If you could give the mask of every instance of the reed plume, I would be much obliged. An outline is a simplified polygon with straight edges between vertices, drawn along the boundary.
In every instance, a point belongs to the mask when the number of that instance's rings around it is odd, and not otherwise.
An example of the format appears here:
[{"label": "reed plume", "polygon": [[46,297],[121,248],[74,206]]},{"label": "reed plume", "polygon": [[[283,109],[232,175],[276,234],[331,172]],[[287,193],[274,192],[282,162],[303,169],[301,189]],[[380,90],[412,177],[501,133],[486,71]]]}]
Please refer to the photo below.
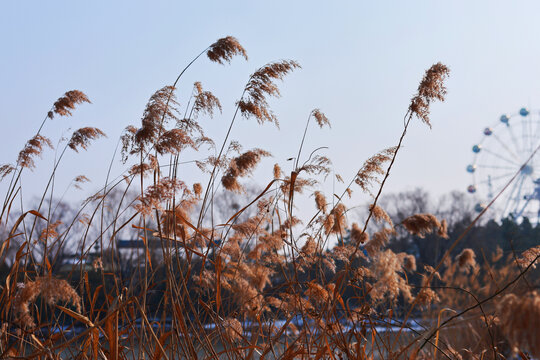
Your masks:
[{"label": "reed plume", "polygon": [[261,149],[254,149],[244,153],[239,156],[234,158],[230,161],[228,170],[222,178],[221,181],[225,189],[239,193],[244,191],[244,189],[237,180],[240,177],[246,176],[248,174],[254,169],[262,157],[266,157],[272,155],[268,152]]},{"label": "reed plume", "polygon": [[369,188],[372,183],[377,180],[377,175],[381,175],[385,174],[383,167],[382,169],[383,164],[391,160],[397,148],[392,147],[383,150],[370,158],[366,160],[362,167],[358,172],[355,178],[355,182],[364,192],[371,193]]},{"label": "reed plume", "polygon": [[237,39],[231,36],[226,36],[228,37],[221,38],[211,45],[206,53],[208,57],[211,61],[223,64],[226,62],[230,63],[230,62],[234,56],[239,55],[243,57],[248,60],[247,54],[244,48],[240,44]]},{"label": "reed plume", "polygon": [[161,210],[163,209],[163,202],[172,198],[176,193],[178,191],[186,188],[184,183],[178,179],[162,178],[154,185],[149,186],[145,191],[143,195],[139,196],[139,203],[135,205],[135,209],[144,215],[150,215],[154,209]]},{"label": "reed plume", "polygon": [[196,118],[199,114],[208,114],[211,118],[214,114],[214,111],[217,110],[222,111],[222,107],[220,102],[218,98],[208,91],[204,91],[200,82],[196,82],[194,85],[194,89],[196,93],[194,96],[193,112],[193,116]]},{"label": "reed plume", "polygon": [[517,259],[518,264],[522,267],[528,267],[530,264],[532,268],[536,268],[537,263],[540,261],[539,259],[540,255],[540,245],[538,245],[527,250],[522,253],[520,258]]},{"label": "reed plume", "polygon": [[373,215],[373,217],[377,223],[380,223],[384,221],[391,227],[393,227],[393,223],[390,217],[386,211],[379,206],[372,204],[369,206],[369,210]]},{"label": "reed plume", "polygon": [[36,300],[39,295],[51,306],[59,302],[69,302],[76,308],[77,312],[81,312],[81,299],[75,290],[64,280],[51,277],[39,277],[32,281],[17,284],[17,291],[13,300],[12,308],[16,321],[24,328],[34,328],[36,325],[33,318],[30,313],[30,305]]},{"label": "reed plume", "polygon": [[35,168],[35,164],[34,157],[42,154],[44,146],[45,147],[53,148],[52,142],[48,138],[41,135],[37,134],[27,142],[25,146],[19,153],[18,157],[17,164],[23,168],[28,168],[32,169]]},{"label": "reed plume", "polygon": [[312,112],[313,117],[315,118],[318,125],[321,129],[324,125],[327,125],[329,127],[331,127],[331,125],[328,119],[325,114],[320,111],[320,109],[314,109]]},{"label": "reed plume", "polygon": [[87,103],[91,103],[87,96],[82,92],[78,90],[72,90],[68,91],[54,103],[53,108],[48,114],[48,118],[53,119],[55,113],[60,116],[71,116],[72,112],[71,111],[75,109],[75,105],[77,105],[85,102]]},{"label": "reed plume", "polygon": [[83,189],[81,187],[81,184],[88,182],[91,180],[84,175],[80,175],[74,178],[76,179],[73,180],[75,188],[79,189]]},{"label": "reed plume", "polygon": [[476,256],[473,250],[469,248],[465,248],[459,255],[457,255],[456,259],[458,263],[458,267],[464,271],[475,269],[477,265],[476,260]]},{"label": "reed plume", "polygon": [[281,96],[277,86],[273,81],[278,79],[282,80],[284,76],[300,66],[297,62],[289,60],[270,63],[260,68],[252,74],[245,88],[246,95],[236,103],[242,115],[246,118],[254,116],[260,124],[267,122],[273,123],[277,126],[280,126],[277,118],[268,107],[267,96]]},{"label": "reed plume", "polygon": [[78,147],[83,148],[81,149],[87,150],[88,146],[90,145],[90,141],[98,138],[106,136],[104,132],[97,128],[91,127],[86,127],[78,129],[74,132],[70,140],[67,145],[74,151],[78,152]]},{"label": "reed plume", "polygon": [[426,235],[431,233],[435,231],[439,237],[448,238],[447,229],[447,224],[445,220],[439,221],[434,215],[430,214],[415,214],[403,220],[401,224],[404,226],[407,231],[422,238]]},{"label": "reed plume", "polygon": [[315,191],[314,193],[316,206],[317,210],[321,211],[322,213],[326,213],[327,211],[327,204],[325,196],[319,191]]},{"label": "reed plume", "polygon": [[367,232],[363,231],[358,224],[358,223],[354,222],[352,225],[350,235],[354,245],[360,244],[364,244],[365,242],[369,240],[369,236]]},{"label": "reed plume", "polygon": [[1,166],[0,167],[0,181],[5,177],[15,170],[15,167],[9,164],[5,164]]},{"label": "reed plume", "polygon": [[409,108],[410,113],[415,115],[430,127],[432,127],[429,118],[431,102],[435,100],[443,101],[447,91],[444,82],[450,71],[448,67],[439,62],[435,64],[427,70],[418,88],[418,92],[411,100]]},{"label": "reed plume", "polygon": [[145,108],[141,122],[141,127],[138,129],[132,126],[128,126],[125,130],[122,140],[123,145],[122,152],[124,162],[129,154],[138,153],[156,142],[159,138],[166,130],[165,126],[168,122],[179,120],[177,106],[179,105],[174,94],[175,87],[171,86],[165,86],[154,93],[150,98]]}]

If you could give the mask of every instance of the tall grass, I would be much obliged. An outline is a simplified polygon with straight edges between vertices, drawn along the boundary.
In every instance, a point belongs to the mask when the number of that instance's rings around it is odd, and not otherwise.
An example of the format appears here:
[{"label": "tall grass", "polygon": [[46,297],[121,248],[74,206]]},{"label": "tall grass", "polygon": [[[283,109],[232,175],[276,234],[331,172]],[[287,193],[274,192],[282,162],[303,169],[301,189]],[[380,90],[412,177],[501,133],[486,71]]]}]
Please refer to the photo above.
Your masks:
[{"label": "tall grass", "polygon": [[[427,70],[403,118],[403,131],[395,147],[382,150],[361,164],[351,164],[353,173],[348,182],[337,175],[340,193],[325,195],[321,188],[323,179],[332,175],[331,162],[317,150],[302,148],[310,127],[329,127],[330,121],[318,108],[311,111],[290,173],[276,163],[264,188],[233,208],[220,200],[220,193],[245,199],[246,179],[270,152],[259,148],[245,150],[230,138],[239,117],[278,126],[278,120],[269,107],[268,98],[280,95],[277,82],[301,65],[288,60],[269,63],[253,73],[243,89],[223,142],[216,144],[206,136],[198,118],[220,114],[223,105],[197,82],[183,109],[176,100],[176,86],[189,66],[206,54],[209,61],[226,64],[235,56],[248,57],[236,38],[226,37],[209,46],[191,61],[172,84],[156,91],[150,98],[138,126],[128,126],[120,139],[122,160],[129,168],[119,179],[111,179],[109,166],[106,185],[71,214],[63,213],[55,197],[54,178],[66,151],[89,150],[93,141],[106,135],[97,128],[83,127],[62,143],[40,202],[32,209],[21,204],[21,178],[30,174],[45,147],[54,147],[41,131],[54,116],[71,116],[77,106],[91,101],[81,91],[69,91],[55,103],[14,164],[1,166],[0,173],[8,184],[0,217],[3,231],[0,257],[4,273],[1,282],[1,314],[0,353],[2,358],[159,359],[185,358],[190,359],[357,359],[506,358],[513,352],[540,357],[540,297],[525,274],[535,267],[540,251],[537,247],[511,257],[499,255],[479,265],[471,248],[457,254],[450,252],[463,237],[457,238],[439,263],[417,265],[414,253],[396,253],[386,247],[398,228],[420,237],[433,233],[448,239],[446,221],[431,214],[413,214],[396,225],[378,202],[411,123],[416,117],[430,127],[430,104],[444,100],[448,68],[439,62]],[[350,224],[346,200],[354,190],[365,193],[371,201],[364,222]],[[200,183],[186,184],[180,170],[187,148],[197,152]],[[294,197],[302,193],[313,195],[315,212],[307,219],[300,219]],[[83,175],[74,180],[74,185],[87,181]]]}]

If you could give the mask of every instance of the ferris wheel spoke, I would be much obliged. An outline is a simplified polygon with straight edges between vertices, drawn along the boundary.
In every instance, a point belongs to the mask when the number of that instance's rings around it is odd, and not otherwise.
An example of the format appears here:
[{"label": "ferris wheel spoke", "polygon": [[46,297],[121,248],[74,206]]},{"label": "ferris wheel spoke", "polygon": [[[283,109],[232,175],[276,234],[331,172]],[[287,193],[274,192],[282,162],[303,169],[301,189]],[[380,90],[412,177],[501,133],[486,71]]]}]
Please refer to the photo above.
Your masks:
[{"label": "ferris wheel spoke", "polygon": [[497,159],[502,160],[503,160],[509,163],[517,166],[521,166],[522,165],[512,160],[502,156],[499,154],[490,150],[484,148],[483,151],[496,157]]},{"label": "ferris wheel spoke", "polygon": [[518,167],[503,166],[491,165],[476,165],[476,167],[481,168],[495,169],[512,170],[517,171],[518,169]]},{"label": "ferris wheel spoke", "polygon": [[[540,121],[536,121],[536,128],[534,132],[534,138],[533,136],[532,141],[534,144],[535,145],[538,143],[534,141],[540,139]],[[534,145],[533,148],[535,147]]]},{"label": "ferris wheel spoke", "polygon": [[521,153],[521,148],[519,145],[519,144],[510,124],[507,124],[506,128],[510,134],[510,136],[515,147],[518,152],[518,154]]},{"label": "ferris wheel spoke", "polygon": [[[528,121],[527,120],[528,134],[528,149],[527,147],[528,154],[532,153],[535,145],[535,141],[536,137],[532,135],[536,132],[534,131],[533,130],[533,123],[535,122],[532,117],[530,113],[527,117]],[[539,127],[536,127],[536,131],[537,129]]]},{"label": "ferris wheel spoke", "polygon": [[512,207],[512,204],[515,200],[514,196],[513,196],[516,191],[517,190],[518,190],[518,194],[523,182],[523,177],[520,177],[514,184],[510,193],[508,197],[507,198],[506,204],[504,209],[503,214],[507,213],[509,207]]},{"label": "ferris wheel spoke", "polygon": [[490,182],[496,181],[502,179],[508,178],[515,174],[515,171],[507,173],[498,176],[492,177],[488,177],[488,179],[480,181],[479,180],[479,184],[486,184]]},{"label": "ferris wheel spoke", "polygon": [[528,122],[528,131],[529,129],[528,136],[529,137],[528,141],[529,145],[528,150],[529,155],[533,150],[533,140],[532,136],[533,132],[532,127],[532,117],[530,113],[529,113],[528,117],[527,117],[529,121]]},{"label": "ferris wheel spoke", "polygon": [[519,156],[504,142],[494,133],[491,136],[496,139],[499,144],[517,161],[519,162]]},{"label": "ferris wheel spoke", "polygon": [[[524,176],[521,178],[520,185],[518,188],[517,196],[516,197],[516,202],[518,202],[520,201],[522,196],[523,184],[525,181],[526,177]],[[517,207],[517,204],[516,205]]]},{"label": "ferris wheel spoke", "polygon": [[522,153],[526,151],[528,152],[528,142],[529,140],[527,134],[528,123],[527,118],[528,120],[529,115],[527,115],[522,118],[521,134],[522,132],[522,144],[523,148],[522,149]]},{"label": "ferris wheel spoke", "polygon": [[518,217],[520,217],[524,214],[523,213],[525,210],[531,199],[532,198],[527,198],[525,202],[521,208],[521,210],[518,210],[520,211],[516,213],[517,218]]},{"label": "ferris wheel spoke", "polygon": [[530,147],[529,151],[531,154],[538,145],[538,141],[540,133],[540,121],[536,120],[535,122],[531,120],[530,133]]},{"label": "ferris wheel spoke", "polygon": [[537,215],[536,213],[537,217],[536,225],[537,227],[540,223],[540,200],[539,202],[538,208],[537,211]]}]

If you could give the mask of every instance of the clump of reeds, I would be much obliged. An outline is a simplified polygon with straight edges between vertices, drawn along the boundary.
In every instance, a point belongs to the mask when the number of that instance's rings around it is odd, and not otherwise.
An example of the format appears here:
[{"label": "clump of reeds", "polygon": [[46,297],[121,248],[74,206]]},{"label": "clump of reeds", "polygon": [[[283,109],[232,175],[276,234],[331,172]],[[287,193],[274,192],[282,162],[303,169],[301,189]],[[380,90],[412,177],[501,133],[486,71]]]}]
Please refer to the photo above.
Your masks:
[{"label": "clump of reeds", "polygon": [[[536,247],[524,252],[513,263],[499,254],[494,261],[508,261],[503,267],[480,263],[480,255],[465,246],[459,254],[448,252],[438,264],[419,264],[413,249],[395,252],[389,247],[401,227],[413,236],[449,239],[447,222],[429,213],[413,214],[403,220],[394,220],[378,202],[413,116],[430,125],[430,104],[444,100],[449,69],[438,62],[427,70],[407,110],[403,130],[397,146],[380,151],[360,165],[347,187],[340,175],[334,175],[342,195],[324,193],[319,186],[333,172],[331,160],[315,150],[308,156],[301,156],[310,120],[322,129],[331,122],[320,109],[311,110],[292,169],[275,163],[267,187],[252,193],[243,182],[270,152],[258,148],[246,151],[230,138],[237,115],[231,119],[228,131],[220,147],[205,135],[202,123],[205,117],[220,116],[223,104],[197,81],[182,108],[177,98],[177,84],[192,63],[205,53],[210,61],[225,65],[238,55],[248,60],[246,50],[231,36],[217,40],[192,60],[172,83],[156,91],[148,101],[139,126],[129,125],[121,137],[123,162],[128,168],[116,179],[107,178],[105,186],[83,203],[70,219],[60,219],[53,204],[54,186],[48,185],[37,208],[12,215],[22,169],[34,169],[36,157],[53,143],[40,133],[42,126],[21,151],[15,165],[0,166],[0,178],[13,173],[0,218],[0,223],[10,225],[0,249],[0,257],[10,270],[1,294],[0,320],[6,324],[0,331],[0,356],[56,356],[62,351],[78,358],[221,358],[348,358],[353,359],[444,358],[502,356],[505,342],[498,337],[500,325],[513,346],[538,356],[538,333],[532,324],[538,316],[538,294],[497,296],[520,280],[526,270],[534,267],[539,256]],[[250,76],[236,105],[238,115],[279,125],[278,117],[269,107],[268,98],[281,95],[276,82],[301,66],[294,61],[284,60],[263,65]],[[76,105],[89,101],[84,93],[70,90],[55,103],[45,119],[72,115]],[[87,150],[91,141],[106,135],[97,128],[83,127],[73,133],[63,149]],[[354,219],[348,201],[356,184],[368,199],[367,214],[361,221]],[[314,216],[305,218],[297,210],[297,198],[303,195],[314,198]],[[183,163],[194,162],[201,171],[199,180],[192,184],[184,178]],[[468,343],[451,338],[454,320],[464,318]],[[421,331],[410,325],[409,316],[429,315],[430,320]],[[49,184],[53,183],[62,155],[54,164]],[[66,330],[67,319],[78,327],[75,335]],[[69,249],[73,266],[60,262]],[[81,175],[74,180],[75,187],[89,179]],[[188,157],[186,148],[197,153],[196,161]],[[46,310],[53,305],[61,314]],[[136,244],[133,250],[119,244]],[[68,302],[75,311],[61,305]]]},{"label": "clump of reeds", "polygon": [[505,295],[498,304],[499,318],[503,330],[508,339],[516,351],[527,351],[534,357],[540,357],[540,331],[538,327],[538,319],[540,319],[540,296],[535,290],[526,294],[519,296],[512,294]]}]

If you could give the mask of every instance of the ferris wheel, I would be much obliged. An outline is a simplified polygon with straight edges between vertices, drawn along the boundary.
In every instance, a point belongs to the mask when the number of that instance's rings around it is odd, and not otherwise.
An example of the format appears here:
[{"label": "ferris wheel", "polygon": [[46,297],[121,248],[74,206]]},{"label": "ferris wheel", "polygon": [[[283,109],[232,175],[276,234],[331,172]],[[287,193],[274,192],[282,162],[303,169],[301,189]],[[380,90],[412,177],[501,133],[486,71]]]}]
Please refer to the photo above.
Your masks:
[{"label": "ferris wheel", "polygon": [[492,206],[498,217],[511,217],[515,219],[526,217],[533,222],[540,223],[540,154],[535,156],[528,162],[526,161],[540,144],[540,111],[530,111],[526,108],[521,108],[519,112],[511,115],[502,115],[497,123],[483,130],[483,136],[479,142],[472,147],[473,157],[472,161],[466,168],[467,172],[471,174],[471,184],[467,188],[468,193],[476,195],[477,201],[475,210],[480,213],[485,207],[508,183],[517,172],[518,174],[514,180]]}]

